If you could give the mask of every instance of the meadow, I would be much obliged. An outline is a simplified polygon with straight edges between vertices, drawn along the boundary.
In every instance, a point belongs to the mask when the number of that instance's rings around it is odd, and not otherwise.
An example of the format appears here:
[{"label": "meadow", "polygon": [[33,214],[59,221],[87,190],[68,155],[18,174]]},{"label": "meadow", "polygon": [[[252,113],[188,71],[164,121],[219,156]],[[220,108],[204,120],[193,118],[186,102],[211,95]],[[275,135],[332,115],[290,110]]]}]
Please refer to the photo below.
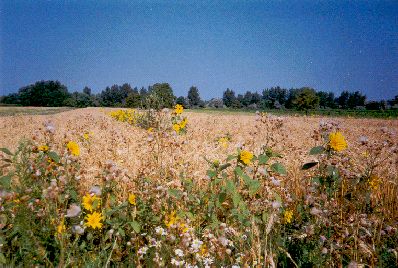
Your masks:
[{"label": "meadow", "polygon": [[145,111],[104,108],[84,108],[52,114],[32,114],[0,117],[0,235],[0,264],[13,266],[84,267],[365,267],[397,267],[398,260],[398,120],[389,119],[275,115],[271,113],[238,113],[192,112],[177,108]]}]

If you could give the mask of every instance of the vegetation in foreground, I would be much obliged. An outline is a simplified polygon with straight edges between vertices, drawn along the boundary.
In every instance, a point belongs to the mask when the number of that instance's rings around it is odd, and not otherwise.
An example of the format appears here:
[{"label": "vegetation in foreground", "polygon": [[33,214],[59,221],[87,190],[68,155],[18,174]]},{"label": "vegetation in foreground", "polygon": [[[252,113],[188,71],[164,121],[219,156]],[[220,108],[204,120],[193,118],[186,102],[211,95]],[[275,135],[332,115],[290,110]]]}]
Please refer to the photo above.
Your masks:
[{"label": "vegetation in foreground", "polygon": [[[68,267],[75,266],[111,266],[134,265],[140,267],[174,266],[179,267],[330,267],[370,265],[368,266],[393,267],[397,265],[398,236],[397,229],[397,187],[386,191],[387,179],[380,176],[378,169],[388,161],[397,161],[397,142],[392,132],[382,128],[378,141],[371,141],[365,137],[358,137],[358,141],[348,143],[336,124],[323,121],[312,136],[318,145],[308,150],[314,161],[303,163],[302,169],[306,170],[305,185],[290,185],[283,179],[288,173],[282,162],[282,153],[275,150],[279,141],[275,138],[283,125],[283,119],[258,113],[256,119],[258,129],[265,129],[269,133],[263,142],[263,146],[251,152],[245,144],[224,159],[208,159],[207,182],[199,184],[189,178],[189,174],[182,173],[174,177],[171,166],[165,166],[162,162],[173,158],[180,146],[184,146],[179,137],[189,130],[189,121],[183,115],[183,107],[177,106],[173,112],[152,110],[145,112],[123,110],[111,112],[110,116],[123,123],[144,127],[148,133],[148,142],[152,148],[148,169],[153,171],[154,177],[130,176],[113,162],[107,162],[100,173],[101,183],[86,191],[79,187],[80,172],[79,163],[81,146],[89,146],[90,132],[83,133],[80,141],[65,141],[63,150],[56,152],[53,135],[56,130],[53,125],[47,123],[43,140],[23,141],[14,153],[2,147],[0,260],[2,264],[26,266],[37,265]],[[217,137],[217,147],[224,148],[230,146],[231,136]],[[346,153],[355,143],[360,153],[351,159]],[[397,181],[397,170],[391,170],[393,178]],[[132,186],[128,190],[124,186],[127,180]]]}]

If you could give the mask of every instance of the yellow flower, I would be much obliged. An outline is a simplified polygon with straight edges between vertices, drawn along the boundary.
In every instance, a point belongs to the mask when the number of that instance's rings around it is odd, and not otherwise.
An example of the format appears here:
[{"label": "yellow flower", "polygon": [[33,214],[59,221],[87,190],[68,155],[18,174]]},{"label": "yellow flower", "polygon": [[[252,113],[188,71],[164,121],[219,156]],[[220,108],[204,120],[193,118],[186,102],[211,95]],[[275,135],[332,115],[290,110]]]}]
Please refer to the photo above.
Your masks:
[{"label": "yellow flower", "polygon": [[86,140],[89,140],[90,134],[86,132],[86,133],[83,134],[83,138]]},{"label": "yellow flower", "polygon": [[77,143],[72,141],[69,141],[67,145],[67,148],[71,154],[75,156],[79,156],[80,154],[80,149]]},{"label": "yellow flower", "polygon": [[129,203],[132,205],[136,205],[136,196],[134,194],[130,194],[128,198]]},{"label": "yellow flower", "polygon": [[91,196],[90,194],[85,194],[87,195],[83,196],[83,201],[82,203],[84,208],[89,211],[91,212],[97,208],[99,207],[101,199],[95,195]]},{"label": "yellow flower", "polygon": [[253,154],[251,152],[244,150],[240,152],[240,160],[246,165],[250,165],[251,163],[252,158],[253,160]]},{"label": "yellow flower", "polygon": [[288,209],[284,211],[284,221],[287,223],[291,223],[292,221],[293,215],[293,211]]},{"label": "yellow flower", "polygon": [[173,124],[173,129],[177,132],[175,133],[179,133],[180,129],[180,125],[178,124]]},{"label": "yellow flower", "polygon": [[57,227],[57,233],[60,234],[64,233],[66,231],[66,227],[64,223],[64,219],[62,219],[60,223]]},{"label": "yellow flower", "polygon": [[183,129],[184,129],[187,123],[187,119],[185,117],[180,123],[180,128]]},{"label": "yellow flower", "polygon": [[148,132],[152,132],[153,130],[153,128],[151,127],[147,129]]},{"label": "yellow flower", "polygon": [[229,144],[229,139],[225,137],[223,137],[218,140],[219,145],[223,147],[223,148],[227,148]]},{"label": "yellow flower", "polygon": [[329,147],[335,151],[341,151],[347,148],[347,144],[344,137],[341,132],[337,131],[338,132],[334,132],[330,133],[329,138]]},{"label": "yellow flower", "polygon": [[89,214],[87,215],[85,219],[86,219],[85,226],[86,226],[90,227],[94,229],[98,228],[98,229],[102,228],[103,223],[100,221],[104,220],[104,215],[103,217],[102,213],[95,212],[91,214]]},{"label": "yellow flower", "polygon": [[40,151],[41,151],[45,152],[49,150],[49,147],[46,145],[40,145],[40,147],[39,145],[37,149]]},{"label": "yellow flower", "polygon": [[178,115],[182,113],[183,111],[183,106],[179,104],[178,103],[175,107],[175,108],[174,112]]},{"label": "yellow flower", "polygon": [[186,233],[189,229],[189,227],[184,223],[180,223],[179,225],[179,229],[183,232],[181,233]]},{"label": "yellow flower", "polygon": [[373,190],[377,190],[379,187],[382,181],[378,176],[374,175],[372,175],[369,179],[368,181],[369,185],[369,187]]},{"label": "yellow flower", "polygon": [[208,252],[207,248],[205,244],[202,244],[200,247],[200,254],[201,256],[205,256],[209,253]]},{"label": "yellow flower", "polygon": [[168,215],[167,219],[164,221],[166,226],[169,227],[177,223],[178,217],[176,215],[176,211],[172,211],[170,215]]}]

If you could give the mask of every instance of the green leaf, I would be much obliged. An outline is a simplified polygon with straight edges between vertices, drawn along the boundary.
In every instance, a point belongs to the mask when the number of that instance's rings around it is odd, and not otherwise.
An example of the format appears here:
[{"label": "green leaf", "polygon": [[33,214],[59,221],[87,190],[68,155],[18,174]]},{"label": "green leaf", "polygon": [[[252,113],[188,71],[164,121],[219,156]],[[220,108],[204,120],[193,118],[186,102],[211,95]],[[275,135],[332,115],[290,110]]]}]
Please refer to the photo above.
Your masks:
[{"label": "green leaf", "polygon": [[226,199],[227,196],[226,193],[223,192],[218,195],[218,199],[219,203],[223,203]]},{"label": "green leaf", "polygon": [[0,178],[0,185],[7,189],[10,188],[11,184],[11,176],[9,175],[1,177]]},{"label": "green leaf", "polygon": [[123,229],[122,228],[118,228],[118,233],[123,237],[125,237],[125,233]]},{"label": "green leaf", "polygon": [[263,165],[267,163],[269,159],[270,158],[266,155],[261,154],[261,155],[258,156],[258,163],[259,165]]},{"label": "green leaf", "polygon": [[58,163],[60,162],[60,158],[56,152],[52,151],[50,151],[49,153],[48,151],[48,156],[54,161],[57,163]]},{"label": "green leaf", "polygon": [[176,198],[180,198],[182,196],[182,192],[180,190],[176,189],[168,189],[168,194]]},{"label": "green leaf", "polygon": [[269,216],[268,212],[264,211],[263,211],[262,215],[262,219],[263,223],[267,223],[268,222]]},{"label": "green leaf", "polygon": [[228,180],[227,180],[226,184],[226,188],[228,192],[228,193],[233,194],[236,192],[236,188],[234,183],[232,182],[234,181]]},{"label": "green leaf", "polygon": [[8,150],[10,149],[4,148],[0,148],[0,152],[1,151],[9,155],[14,155]]},{"label": "green leaf", "polygon": [[213,170],[209,170],[208,169],[207,174],[209,177],[211,179],[217,176],[217,172]]},{"label": "green leaf", "polygon": [[275,172],[279,173],[281,175],[285,175],[287,174],[286,171],[285,167],[280,163],[275,163],[271,165],[271,169]]},{"label": "green leaf", "polygon": [[226,160],[228,162],[234,159],[236,159],[237,156],[233,155],[228,155],[228,156]]},{"label": "green leaf", "polygon": [[239,167],[236,167],[234,171],[236,175],[238,175],[240,177],[244,174],[243,170],[238,166]]},{"label": "green leaf", "polygon": [[307,163],[302,166],[302,170],[307,170],[317,165],[319,163],[317,162],[311,162]]},{"label": "green leaf", "polygon": [[7,263],[5,262],[7,262],[5,257],[3,253],[0,253],[0,263],[5,264]]},{"label": "green leaf", "polygon": [[260,187],[260,182],[256,180],[251,180],[250,184],[249,185],[249,191],[251,195],[253,195],[257,192]]},{"label": "green leaf", "polygon": [[134,222],[129,222],[129,223],[133,229],[136,233],[139,233],[141,228],[140,224],[136,221],[132,221]]},{"label": "green leaf", "polygon": [[312,155],[320,154],[324,152],[324,147],[322,146],[315,146],[317,147],[313,147],[310,151],[309,154]]}]

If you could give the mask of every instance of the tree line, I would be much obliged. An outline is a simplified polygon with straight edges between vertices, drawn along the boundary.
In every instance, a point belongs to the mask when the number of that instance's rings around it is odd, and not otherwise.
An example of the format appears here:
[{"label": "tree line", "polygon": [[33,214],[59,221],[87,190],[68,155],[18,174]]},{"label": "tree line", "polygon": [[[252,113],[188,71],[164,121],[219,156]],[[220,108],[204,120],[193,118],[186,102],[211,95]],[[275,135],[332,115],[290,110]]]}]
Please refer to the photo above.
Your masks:
[{"label": "tree line", "polygon": [[107,87],[98,94],[93,94],[91,88],[85,87],[79,92],[69,93],[67,87],[58,81],[39,81],[35,83],[21,88],[15,93],[0,97],[0,103],[13,105],[30,106],[42,106],[55,107],[60,106],[83,107],[118,107],[141,108],[153,108],[157,109],[171,107],[175,104],[180,104],[187,108],[201,108],[205,107],[218,108],[273,109],[293,109],[300,110],[323,109],[351,109],[384,110],[398,107],[398,95],[391,100],[367,101],[367,97],[359,91],[352,92],[344,91],[337,97],[333,92],[320,91],[307,87],[286,89],[278,86],[264,89],[261,93],[248,91],[243,94],[236,94],[234,90],[227,88],[223,93],[222,98],[215,98],[206,101],[201,99],[198,88],[194,86],[190,87],[186,96],[176,97],[171,86],[167,83],[157,83],[148,87],[134,88],[128,83]]}]

